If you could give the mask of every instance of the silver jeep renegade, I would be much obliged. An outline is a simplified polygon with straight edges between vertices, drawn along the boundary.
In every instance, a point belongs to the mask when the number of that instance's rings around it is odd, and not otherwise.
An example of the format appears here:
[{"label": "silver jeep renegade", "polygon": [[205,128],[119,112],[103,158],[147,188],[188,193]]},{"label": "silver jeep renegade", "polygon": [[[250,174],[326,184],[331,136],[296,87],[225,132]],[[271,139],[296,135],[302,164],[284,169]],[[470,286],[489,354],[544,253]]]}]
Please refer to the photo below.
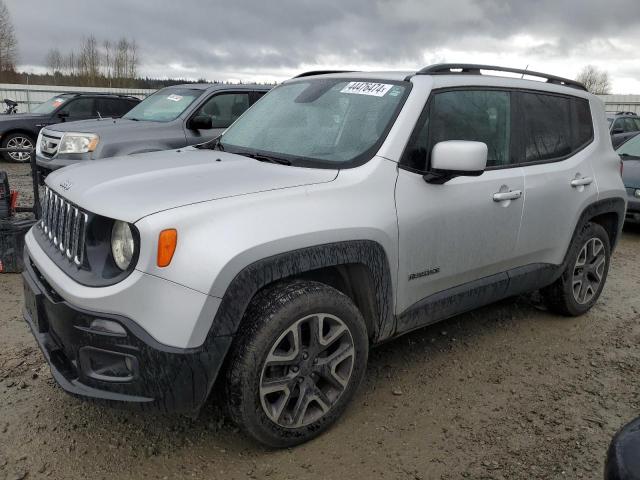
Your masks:
[{"label": "silver jeep renegade", "polygon": [[[538,290],[550,310],[563,315],[582,315],[592,307],[601,293],[624,219],[626,195],[620,176],[620,160],[611,147],[603,104],[576,82],[541,73],[475,65],[435,65],[416,72],[311,72],[282,83],[256,103],[217,139],[201,146],[72,166],[48,175],[41,220],[26,236],[25,316],[61,388],[74,395],[111,404],[196,414],[213,391],[223,393],[231,418],[253,437],[268,445],[282,447],[305,442],[323,432],[342,414],[364,377],[369,347],[412,330],[507,297]],[[531,80],[486,74],[498,70],[537,77]]]}]

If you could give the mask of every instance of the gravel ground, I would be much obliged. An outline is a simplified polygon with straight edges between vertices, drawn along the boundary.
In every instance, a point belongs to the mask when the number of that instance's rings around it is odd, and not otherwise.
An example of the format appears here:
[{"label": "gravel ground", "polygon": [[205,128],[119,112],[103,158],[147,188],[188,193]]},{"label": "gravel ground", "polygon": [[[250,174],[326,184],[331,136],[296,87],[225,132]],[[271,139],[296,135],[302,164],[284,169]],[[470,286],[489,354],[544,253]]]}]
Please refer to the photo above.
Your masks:
[{"label": "gravel ground", "polygon": [[640,290],[640,228],[627,228],[615,254],[604,295],[590,313],[580,318],[562,318],[535,308],[527,298],[511,299],[407,335],[373,350],[365,382],[351,407],[337,425],[320,438],[295,449],[274,452],[255,444],[229,424],[212,401],[196,420],[105,409],[70,397],[57,387],[21,315],[22,289],[20,275],[0,275],[0,479],[47,478],[110,478],[345,479],[597,479],[602,478],[604,453],[615,430],[640,413],[637,380],[640,370]]}]

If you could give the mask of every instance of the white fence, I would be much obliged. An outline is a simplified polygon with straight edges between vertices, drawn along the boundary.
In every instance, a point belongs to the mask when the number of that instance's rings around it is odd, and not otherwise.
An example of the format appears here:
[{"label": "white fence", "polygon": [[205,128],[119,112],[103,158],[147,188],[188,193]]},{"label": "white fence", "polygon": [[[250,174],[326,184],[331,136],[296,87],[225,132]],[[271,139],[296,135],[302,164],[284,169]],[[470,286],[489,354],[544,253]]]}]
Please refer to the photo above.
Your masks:
[{"label": "white fence", "polygon": [[600,98],[605,102],[606,110],[610,112],[634,112],[640,114],[640,95],[601,95]]},{"label": "white fence", "polygon": [[[56,95],[63,93],[110,93],[122,95],[131,95],[142,99],[156,91],[155,89],[137,89],[115,88],[63,86],[37,85],[11,84],[0,84],[0,104],[4,98],[18,102],[18,112],[29,112],[33,106],[43,102]],[[0,110],[2,110],[3,105],[0,105]]]}]

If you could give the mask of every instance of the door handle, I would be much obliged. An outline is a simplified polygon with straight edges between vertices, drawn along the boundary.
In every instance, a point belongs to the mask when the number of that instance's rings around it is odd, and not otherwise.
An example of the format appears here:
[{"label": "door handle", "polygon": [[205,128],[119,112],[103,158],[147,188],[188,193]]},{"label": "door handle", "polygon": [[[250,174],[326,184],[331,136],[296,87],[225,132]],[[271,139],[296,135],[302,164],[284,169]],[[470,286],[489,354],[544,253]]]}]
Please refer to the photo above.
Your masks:
[{"label": "door handle", "polygon": [[570,183],[572,187],[577,187],[590,185],[593,181],[593,177],[580,177],[582,178],[577,178],[573,179]]},{"label": "door handle", "polygon": [[522,196],[522,194],[521,190],[510,190],[512,191],[504,192],[498,192],[493,194],[493,199],[495,202],[499,202],[518,199]]}]

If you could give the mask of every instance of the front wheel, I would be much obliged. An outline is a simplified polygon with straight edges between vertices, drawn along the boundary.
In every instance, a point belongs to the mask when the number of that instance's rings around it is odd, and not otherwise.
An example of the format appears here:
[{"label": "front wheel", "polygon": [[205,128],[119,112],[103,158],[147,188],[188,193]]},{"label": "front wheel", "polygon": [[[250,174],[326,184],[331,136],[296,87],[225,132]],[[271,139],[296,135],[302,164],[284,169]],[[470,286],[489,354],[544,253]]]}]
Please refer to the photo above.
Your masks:
[{"label": "front wheel", "polygon": [[230,415],[237,424],[258,441],[273,447],[289,447],[308,441],[326,430],[343,412],[356,391],[364,375],[368,357],[368,338],[362,315],[347,296],[324,284],[307,281],[296,281],[268,288],[257,294],[249,307],[230,360],[227,375],[227,399]]},{"label": "front wheel", "polygon": [[601,225],[594,223],[587,223],[573,241],[567,256],[567,266],[561,277],[548,287],[541,290],[542,295],[549,310],[568,316],[576,316],[584,314],[596,303],[603,289],[608,273],[610,263],[611,251],[609,236]]},{"label": "front wheel", "polygon": [[[35,141],[29,135],[21,133],[13,133],[8,135],[3,139],[1,144],[3,148],[18,149],[34,149]],[[5,151],[1,154],[5,160],[18,163],[28,163],[31,159],[31,154],[26,152],[15,152]]]}]

